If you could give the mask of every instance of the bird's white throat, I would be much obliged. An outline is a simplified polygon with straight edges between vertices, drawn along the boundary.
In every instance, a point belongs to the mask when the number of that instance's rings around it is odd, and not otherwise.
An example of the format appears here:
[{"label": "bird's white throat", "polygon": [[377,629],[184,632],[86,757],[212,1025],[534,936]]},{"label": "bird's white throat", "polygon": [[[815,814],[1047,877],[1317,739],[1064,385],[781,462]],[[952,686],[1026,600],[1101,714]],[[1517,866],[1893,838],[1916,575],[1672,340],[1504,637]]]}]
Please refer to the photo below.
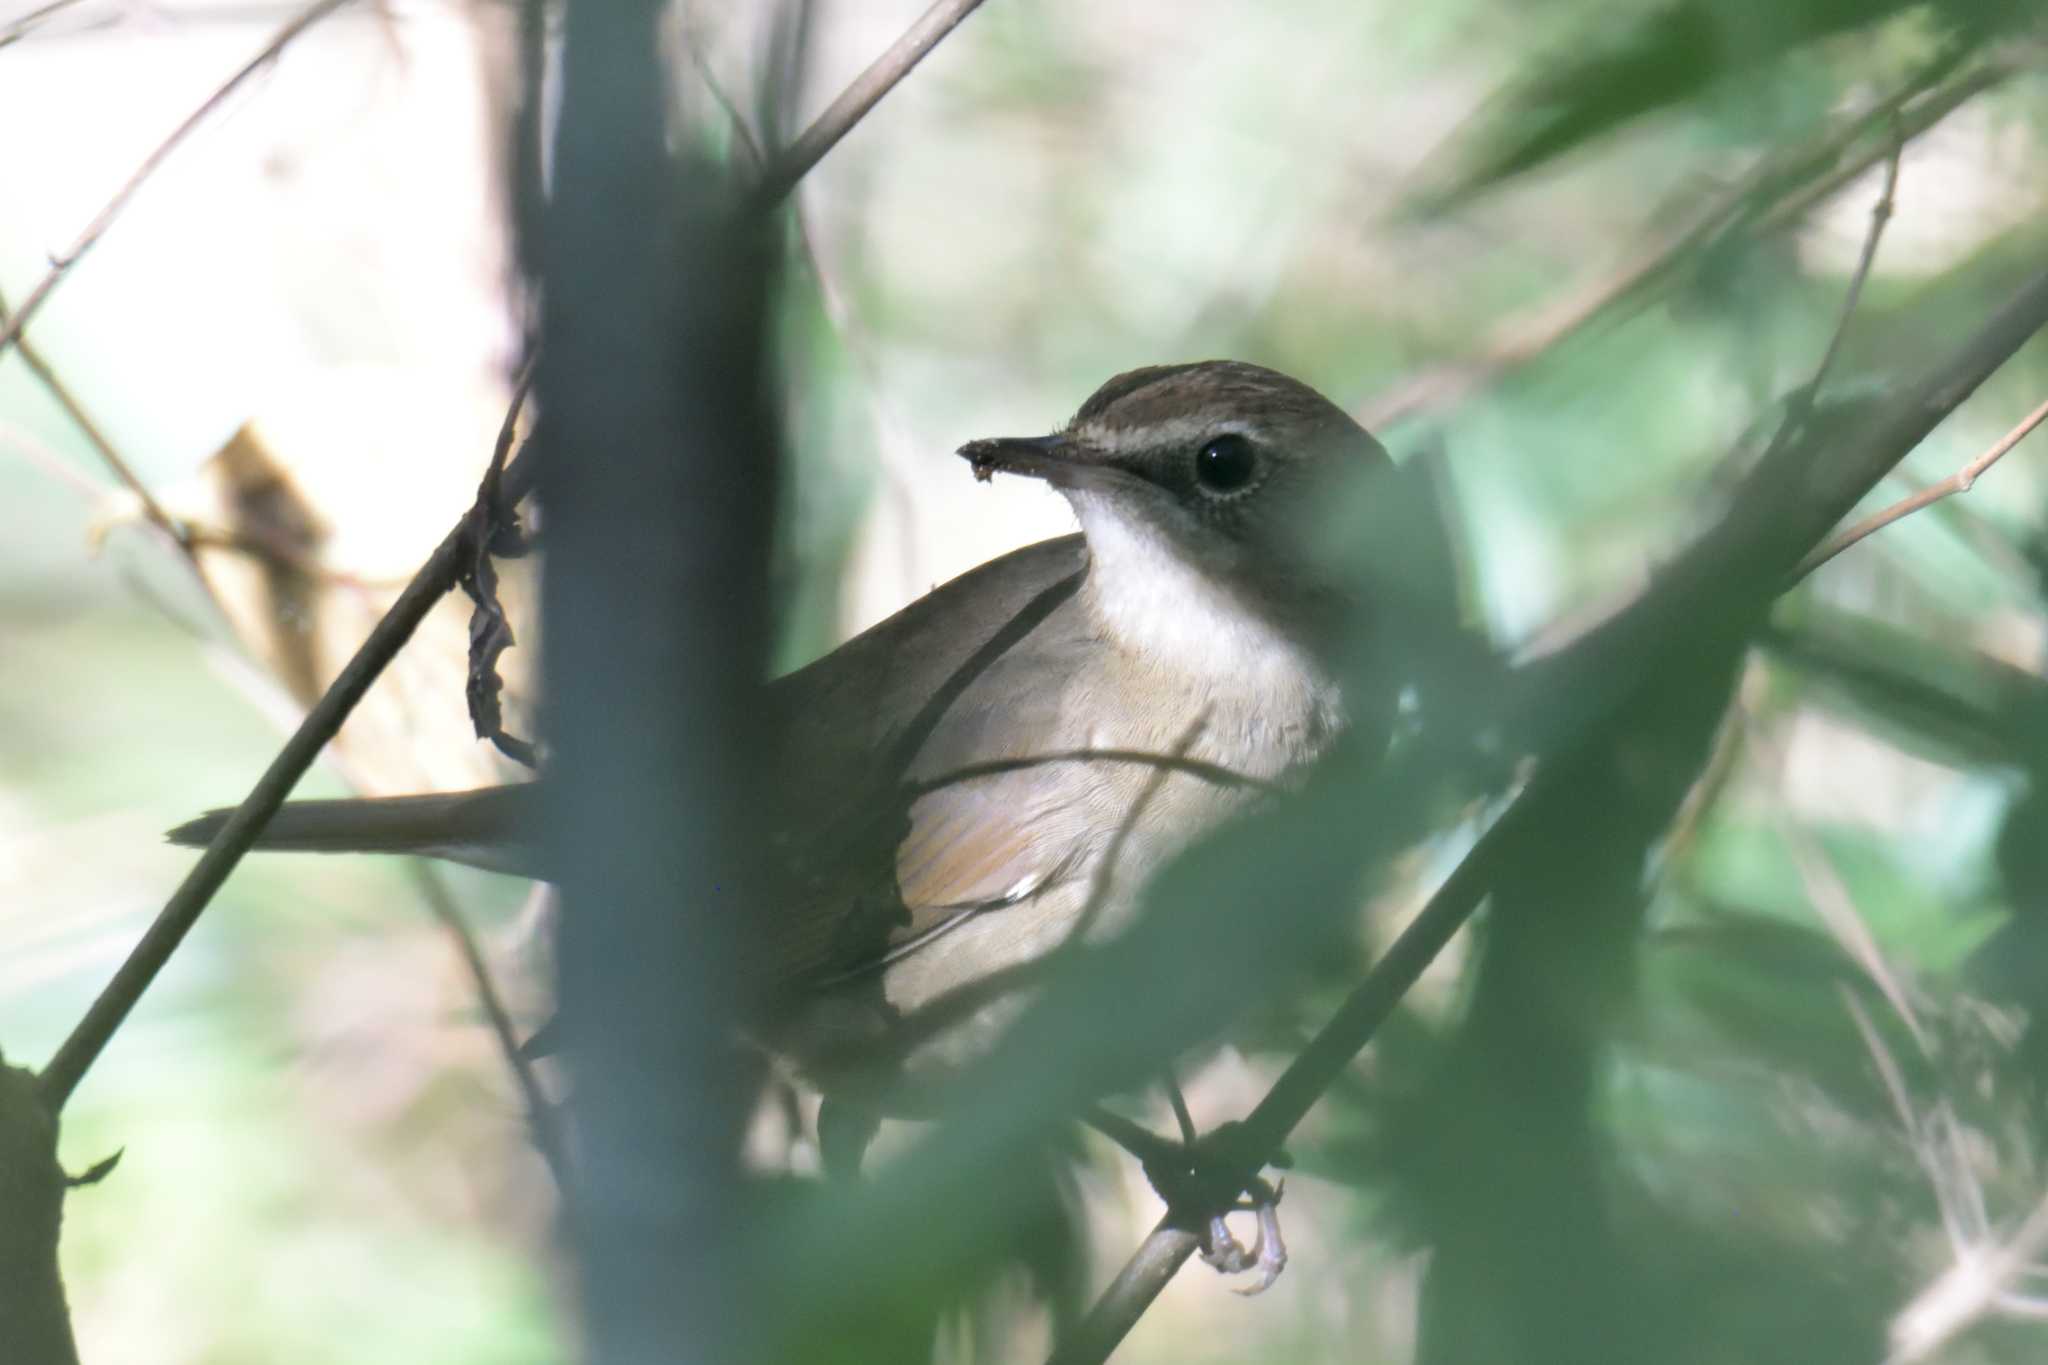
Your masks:
[{"label": "bird's white throat", "polygon": [[1272,723],[1285,729],[1297,724],[1326,733],[1342,723],[1338,685],[1304,647],[1221,585],[1158,528],[1118,505],[1114,495],[1083,489],[1066,490],[1086,536],[1092,566],[1084,590],[1089,610],[1109,641],[1147,666],[1180,676],[1208,697],[1240,700],[1269,711]]}]

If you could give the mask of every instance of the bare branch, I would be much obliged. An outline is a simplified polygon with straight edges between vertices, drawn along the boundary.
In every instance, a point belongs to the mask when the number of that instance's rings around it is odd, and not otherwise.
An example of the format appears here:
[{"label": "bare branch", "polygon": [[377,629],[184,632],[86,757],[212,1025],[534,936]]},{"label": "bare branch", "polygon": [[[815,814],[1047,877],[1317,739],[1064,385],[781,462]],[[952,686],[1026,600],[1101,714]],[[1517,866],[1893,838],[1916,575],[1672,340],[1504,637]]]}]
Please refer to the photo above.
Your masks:
[{"label": "bare branch", "polygon": [[1834,328],[1827,346],[1811,380],[1794,398],[1785,421],[1779,429],[1779,437],[1802,424],[1810,414],[1838,357],[1859,303],[1886,226],[1894,213],[1896,193],[1904,144],[1903,136],[1895,126],[1880,195],[1871,212],[1871,219]]},{"label": "bare branch", "polygon": [[1900,520],[1949,497],[1970,491],[1977,479],[2048,418],[2048,401],[2044,401],[1995,443],[1946,478],[1887,507],[1835,535],[1800,562],[1793,572],[1793,579],[1801,579],[1858,542]]},{"label": "bare branch", "polygon": [[[1622,265],[1568,298],[1506,321],[1493,329],[1474,355],[1426,369],[1359,407],[1354,415],[1371,430],[1449,404],[1512,372],[1575,335],[1670,272],[1689,253],[1746,225],[1758,237],[1785,230],[1890,154],[1891,146],[1909,142],[1937,125],[1968,100],[2002,82],[2029,65],[2023,57],[2010,54],[1994,58],[1947,83],[1930,88],[1911,85],[1863,115],[1848,120],[1785,157],[1772,157],[1743,176],[1733,189],[1688,219],[1685,226],[1637,249]],[[1828,173],[1779,198],[1774,193],[1798,168],[1829,165]],[[1880,120],[1891,124],[1892,139],[1849,154]]]},{"label": "bare branch", "polygon": [[[18,337],[16,351],[32,373],[100,456],[111,472],[138,500],[147,518],[167,535],[178,548],[190,556],[192,548],[191,530],[170,515],[156,499],[65,383],[36,348],[24,337]],[[8,307],[4,294],[0,294],[0,318],[7,315]]]},{"label": "bare branch", "polygon": [[493,1038],[522,1097],[534,1141],[555,1180],[557,1190],[565,1200],[572,1191],[567,1153],[554,1107],[541,1088],[532,1065],[522,1049],[515,1030],[478,943],[438,871],[421,860],[414,859],[415,878],[431,913],[447,932],[468,977]]},{"label": "bare branch", "polygon": [[[474,537],[490,533],[473,508],[439,545],[283,747],[39,1077],[50,1110],[58,1111],[235,866],[367,689],[472,560]],[[756,197],[769,204],[787,194],[806,171],[980,1],[944,0],[923,17],[834,103],[794,145]],[[292,21],[161,143],[0,330],[0,350],[18,340],[24,326],[68,268],[100,237],[137,188],[200,122],[303,31],[341,7],[348,0],[320,0]],[[523,453],[505,469],[498,495],[503,506],[515,505],[531,489],[532,463]]]},{"label": "bare branch", "polygon": [[777,156],[755,190],[756,201],[763,204],[777,204],[838,142],[946,36],[981,4],[983,0],[938,0],[900,38],[851,83],[785,151]]},{"label": "bare branch", "polygon": [[198,125],[220,107],[247,79],[275,59],[300,34],[345,5],[350,0],[318,0],[279,30],[262,49],[219,87],[146,157],[63,255],[54,259],[49,270],[27,295],[19,308],[0,325],[0,354],[17,341],[29,321],[76,262],[100,239],[134,194]]},{"label": "bare branch", "polygon": [[68,1180],[56,1155],[58,1125],[54,1109],[44,1101],[31,1074],[0,1061],[0,1196],[7,1213],[0,1221],[0,1339],[6,1342],[7,1358],[44,1365],[77,1365],[78,1360],[59,1263],[57,1243]]},{"label": "bare branch", "polygon": [[[448,534],[316,703],[171,897],[145,934],[40,1075],[39,1084],[51,1111],[58,1111],[237,864],[360,699],[440,599],[452,588],[470,553],[474,537],[490,532],[472,513]],[[531,484],[530,462],[522,455],[504,473],[506,498],[515,498]]]},{"label": "bare branch", "polygon": [[4,48],[32,34],[37,27],[64,10],[73,7],[80,0],[50,0],[42,5],[0,27],[0,48]]}]

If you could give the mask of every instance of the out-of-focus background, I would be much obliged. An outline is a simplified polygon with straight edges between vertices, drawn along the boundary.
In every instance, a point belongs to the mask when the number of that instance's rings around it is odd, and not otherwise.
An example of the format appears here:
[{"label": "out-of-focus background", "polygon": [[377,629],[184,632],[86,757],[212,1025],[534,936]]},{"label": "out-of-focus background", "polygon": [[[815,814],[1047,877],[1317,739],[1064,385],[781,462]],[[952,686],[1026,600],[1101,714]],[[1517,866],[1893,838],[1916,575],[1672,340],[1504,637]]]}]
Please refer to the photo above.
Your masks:
[{"label": "out-of-focus background", "polygon": [[[800,663],[969,565],[1072,525],[1050,491],[975,483],[951,451],[969,437],[1048,431],[1116,370],[1222,355],[1288,370],[1371,422],[1400,458],[1442,460],[1469,563],[1471,617],[1504,644],[1632,588],[1705,522],[1738,438],[1762,430],[1830,344],[1899,138],[1895,202],[1830,383],[1849,393],[1960,341],[2048,242],[2048,31],[1990,6],[1734,5],[1726,28],[1686,26],[1714,5],[1679,3],[989,0],[803,182],[784,321],[792,471],[782,555],[785,664]],[[507,404],[521,334],[505,211],[512,6],[365,0],[306,32],[173,155],[28,328],[34,351],[154,498],[210,541],[192,561],[158,530],[22,352],[0,356],[0,1042],[16,1063],[46,1059],[192,860],[160,831],[247,792],[291,719],[470,500]],[[1971,489],[1846,554],[1787,606],[1749,666],[1706,804],[1671,840],[1627,1036],[1614,1039],[1601,1110],[1644,1226],[1772,1252],[1776,1296],[1725,1255],[1729,1313],[1821,1360],[1888,1328],[1954,1266],[2010,1237],[2048,1195],[2034,1010],[2048,1006],[2043,575],[2048,449],[2037,436]],[[124,1148],[116,1175],[68,1202],[63,1264],[87,1361],[551,1360],[569,1348],[549,1243],[550,1185],[428,894],[448,896],[475,927],[522,1021],[544,1011],[543,913],[522,883],[377,859],[247,861],[65,1112],[64,1158],[74,1170]],[[272,4],[87,0],[50,12],[15,0],[0,9],[0,290],[19,300],[151,148],[293,14]],[[1365,1065],[1302,1135],[1286,1206],[1295,1264],[1267,1296],[1245,1303],[1199,1266],[1183,1272],[1120,1359],[1407,1359],[1417,1272]],[[466,612],[450,603],[307,787],[325,793],[469,786],[512,771],[471,737],[461,695]],[[2036,342],[1941,427],[1883,491],[1887,499],[1947,476],[2048,396],[2048,349]],[[818,5],[799,114],[813,114],[917,16],[922,0]],[[1081,1176],[1092,1290],[1159,1213],[1131,1164],[1104,1153]],[[2039,1278],[2017,1278],[1924,1359],[2025,1360],[2048,1354]],[[704,2],[677,18],[678,40],[744,110],[761,26],[747,5]],[[1283,1058],[1228,1052],[1192,1089],[1205,1125],[1243,1114]],[[1449,967],[1426,990],[1392,1058],[1417,1066],[1457,997]],[[1015,1323],[1008,1337],[951,1339],[958,1358],[1032,1359],[1047,1338]],[[1841,982],[1875,983],[1893,1018],[1869,1025]],[[701,92],[689,107],[742,156]]]}]

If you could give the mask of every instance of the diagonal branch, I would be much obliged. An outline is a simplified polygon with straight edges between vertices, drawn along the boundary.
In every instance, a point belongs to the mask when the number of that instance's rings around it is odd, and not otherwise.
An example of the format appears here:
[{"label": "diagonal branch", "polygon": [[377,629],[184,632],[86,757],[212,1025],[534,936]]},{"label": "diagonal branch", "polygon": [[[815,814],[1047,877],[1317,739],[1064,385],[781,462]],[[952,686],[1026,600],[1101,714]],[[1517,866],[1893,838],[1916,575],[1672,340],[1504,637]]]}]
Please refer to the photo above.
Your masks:
[{"label": "diagonal branch", "polygon": [[[1519,695],[1505,702],[1507,715],[1528,717],[1549,706],[1563,714],[1550,734],[1553,755],[1592,734],[1643,681],[1676,628],[1696,628],[1713,585],[1739,584],[1734,623],[1752,619],[1781,590],[1783,562],[1792,561],[2016,350],[2048,324],[2048,271],[2034,277],[1957,352],[1896,391],[1898,396],[1852,427],[1812,431],[1786,444],[1775,460],[1760,462],[1725,517],[1627,609],[1558,655],[1521,671]],[[1242,1125],[1240,1173],[1246,1184],[1386,1019],[1419,974],[1482,901],[1498,873],[1502,846],[1551,799],[1548,763],[1535,782],[1492,827]],[[1196,1247],[1194,1235],[1176,1226],[1171,1212],[1145,1240],[1088,1314],[1051,1358],[1055,1365],[1084,1365],[1105,1360]],[[1787,499],[1787,487],[1802,489],[1800,499]]]},{"label": "diagonal branch", "polygon": [[350,0],[318,0],[279,30],[262,49],[219,87],[145,158],[63,255],[54,259],[49,270],[25,297],[19,309],[0,323],[0,354],[19,338],[28,322],[76,262],[98,242],[135,193],[190,134],[231,96],[246,80],[274,60],[299,35],[346,4]]},{"label": "diagonal branch", "polygon": [[[190,557],[193,547],[192,529],[170,515],[159,502],[46,359],[25,337],[17,337],[16,350],[31,372],[100,456],[111,472],[138,500],[147,519],[165,533],[178,549]],[[7,304],[4,295],[0,295],[0,317],[7,316]]]},{"label": "diagonal branch", "polygon": [[1879,511],[1836,534],[1804,558],[1794,570],[1793,578],[1803,578],[1852,546],[1899,520],[1949,497],[1970,491],[1978,477],[2001,459],[2048,418],[2048,401],[2044,401],[1995,443],[1949,476]]},{"label": "diagonal branch", "polygon": [[[1517,829],[1531,821],[1536,802],[1548,797],[1540,782],[1493,824],[1303,1052],[1299,1054],[1235,1133],[1234,1149],[1253,1154],[1239,1171],[1246,1185],[1383,1024],[1431,962],[1478,907],[1488,890]],[[1078,1365],[1105,1360],[1184,1262],[1198,1249],[1201,1238],[1170,1209],[1094,1306],[1050,1357],[1050,1365]]]},{"label": "diagonal branch", "polygon": [[904,34],[851,83],[770,166],[754,191],[758,204],[777,205],[832,148],[949,33],[981,4],[983,0],[938,0]]},{"label": "diagonal branch", "polygon": [[49,1],[7,22],[4,26],[0,26],[0,48],[4,48],[33,34],[37,28],[61,12],[78,4],[81,0],[47,0]]},{"label": "diagonal branch", "polygon": [[[475,536],[489,534],[472,509],[433,552],[289,739],[42,1072],[38,1084],[52,1113],[60,1109],[233,869],[370,686],[475,556]],[[980,1],[942,0],[854,83],[797,141],[773,178],[756,192],[757,204],[770,206],[792,191],[804,173]],[[0,331],[0,351],[17,338],[30,315],[71,262],[98,237],[136,187],[184,136],[234,88],[302,31],[347,1],[321,0],[281,30],[266,48],[199,109],[153,154],[75,246]],[[516,505],[533,486],[534,464],[524,451],[504,469],[500,490],[502,507]]]},{"label": "diagonal branch", "polygon": [[[1931,87],[1912,82],[1868,112],[1849,119],[1786,156],[1772,156],[1741,177],[1735,186],[1677,229],[1639,247],[1619,267],[1571,296],[1510,319],[1490,330],[1476,354],[1425,368],[1355,410],[1360,423],[1374,430],[1456,401],[1514,372],[1668,278],[1686,256],[1742,230],[1763,237],[1788,228],[1903,145],[1933,128],[1971,99],[2031,66],[2031,57],[2016,53],[1997,55],[1948,82]],[[1858,145],[1879,122],[1890,123],[1890,138],[1859,149]],[[1818,168],[1829,168],[1816,179],[1802,179]]]},{"label": "diagonal branch", "polygon": [[433,917],[442,925],[458,955],[494,1041],[521,1096],[535,1144],[553,1176],[559,1197],[566,1200],[571,1194],[568,1156],[555,1108],[542,1089],[531,1061],[523,1050],[478,941],[439,872],[422,860],[414,859],[415,879]]},{"label": "diagonal branch", "polygon": [[[372,684],[437,603],[454,585],[479,531],[474,518],[468,516],[447,535],[312,708],[176,890],[133,950],[40,1075],[40,1086],[51,1111],[58,1111],[245,853]],[[523,457],[506,470],[505,485],[522,490],[531,481],[530,461]]]}]

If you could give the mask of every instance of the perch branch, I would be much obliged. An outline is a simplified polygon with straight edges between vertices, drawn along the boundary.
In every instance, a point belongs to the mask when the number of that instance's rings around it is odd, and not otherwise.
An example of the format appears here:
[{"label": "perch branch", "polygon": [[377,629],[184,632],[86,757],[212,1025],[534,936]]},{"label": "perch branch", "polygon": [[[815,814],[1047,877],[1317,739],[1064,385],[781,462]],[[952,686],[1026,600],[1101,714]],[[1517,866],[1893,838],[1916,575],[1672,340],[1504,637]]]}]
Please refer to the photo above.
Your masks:
[{"label": "perch branch", "polygon": [[[1576,728],[1582,738],[1617,709],[1668,639],[1669,622],[1695,619],[1700,595],[1738,571],[1755,576],[1757,556],[1795,555],[1791,540],[1819,541],[1844,505],[1852,505],[2014,352],[2048,324],[2048,272],[2033,278],[1958,351],[1896,389],[1895,396],[1869,420],[1811,450],[1806,434],[1791,442],[1775,461],[1760,461],[1727,517],[1628,609],[1555,656],[1544,696],[1572,697],[1589,709]],[[1238,1171],[1246,1184],[1379,1027],[1422,971],[1482,900],[1494,880],[1502,847],[1548,796],[1549,783],[1543,774],[1492,827],[1243,1123]],[[1198,1245],[1170,1210],[1051,1358],[1053,1365],[1089,1365],[1105,1360]],[[1768,600],[1784,582],[1765,575],[1744,592]],[[1799,474],[1808,496],[1791,502],[1781,494],[1788,472]]]},{"label": "perch branch", "polygon": [[[57,1113],[232,870],[355,705],[473,558],[476,535],[489,533],[471,510],[440,544],[298,727],[43,1071],[38,1082],[51,1111]],[[792,147],[756,194],[764,204],[786,196],[815,163],[980,1],[941,0],[846,90]],[[18,338],[30,314],[78,255],[97,239],[134,190],[180,141],[238,85],[308,27],[348,1],[321,0],[294,19],[155,151],[0,331],[0,350]],[[530,490],[535,475],[531,459],[524,451],[505,468],[499,491],[502,506],[515,506]]]},{"label": "perch branch", "polygon": [[[446,536],[304,719],[171,897],[146,932],[43,1071],[38,1081],[51,1112],[60,1111],[81,1079],[236,865],[370,686],[436,604],[453,587],[479,530],[469,515]],[[508,498],[526,490],[533,478],[529,460],[523,455],[504,472]]]}]

